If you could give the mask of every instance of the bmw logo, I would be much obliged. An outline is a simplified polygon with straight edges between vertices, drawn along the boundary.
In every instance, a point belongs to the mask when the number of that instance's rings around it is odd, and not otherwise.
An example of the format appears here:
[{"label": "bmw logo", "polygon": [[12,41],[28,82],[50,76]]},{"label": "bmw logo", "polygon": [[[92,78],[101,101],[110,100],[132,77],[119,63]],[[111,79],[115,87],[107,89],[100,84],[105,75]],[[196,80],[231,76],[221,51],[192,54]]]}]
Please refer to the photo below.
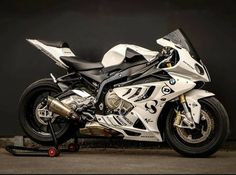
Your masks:
[{"label": "bmw logo", "polygon": [[170,79],[169,82],[172,86],[173,85],[176,83],[176,80],[174,79]]}]

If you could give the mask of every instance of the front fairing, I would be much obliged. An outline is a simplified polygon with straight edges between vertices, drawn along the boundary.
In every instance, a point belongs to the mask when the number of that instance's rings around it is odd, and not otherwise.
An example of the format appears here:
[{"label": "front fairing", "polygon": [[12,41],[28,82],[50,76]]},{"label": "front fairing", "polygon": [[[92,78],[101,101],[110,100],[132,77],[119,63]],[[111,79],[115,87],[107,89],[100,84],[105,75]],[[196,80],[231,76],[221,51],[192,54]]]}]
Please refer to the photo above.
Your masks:
[{"label": "front fairing", "polygon": [[185,49],[189,52],[192,58],[196,60],[196,61],[200,63],[200,58],[193,46],[192,44],[186,35],[181,29],[178,29],[174,31],[163,37],[163,39],[164,39],[168,40]]},{"label": "front fairing", "polygon": [[201,81],[208,82],[210,81],[210,77],[207,70],[205,66],[202,62],[200,58],[187,37],[180,29],[178,29],[163,37],[157,40],[158,44],[164,47],[170,47],[175,49],[178,53],[180,58],[177,64],[170,68],[164,68],[170,73],[178,74],[180,75],[188,78],[192,80],[193,81]]}]

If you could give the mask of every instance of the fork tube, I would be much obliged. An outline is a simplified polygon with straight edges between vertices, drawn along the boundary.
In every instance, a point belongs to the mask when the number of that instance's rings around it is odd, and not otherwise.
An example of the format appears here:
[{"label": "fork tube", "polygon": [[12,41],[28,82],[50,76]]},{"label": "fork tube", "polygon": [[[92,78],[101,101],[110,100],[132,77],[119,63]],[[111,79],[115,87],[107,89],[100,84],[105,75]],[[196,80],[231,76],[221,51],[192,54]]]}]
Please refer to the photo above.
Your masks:
[{"label": "fork tube", "polygon": [[191,121],[192,124],[193,120],[188,108],[186,102],[185,96],[183,94],[179,96],[180,103],[181,103],[184,109],[186,117],[187,117],[189,121]]}]

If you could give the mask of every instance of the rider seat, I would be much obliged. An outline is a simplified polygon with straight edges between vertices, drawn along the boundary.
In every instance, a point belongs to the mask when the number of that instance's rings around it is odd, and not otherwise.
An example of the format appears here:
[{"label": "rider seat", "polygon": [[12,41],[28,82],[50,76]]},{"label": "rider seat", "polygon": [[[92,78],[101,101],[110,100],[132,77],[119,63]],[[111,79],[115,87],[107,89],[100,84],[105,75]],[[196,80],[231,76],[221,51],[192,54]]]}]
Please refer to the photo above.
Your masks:
[{"label": "rider seat", "polygon": [[69,47],[68,43],[67,43],[63,41],[52,41],[38,40],[40,42],[48,46],[60,48],[69,48]]},{"label": "rider seat", "polygon": [[73,69],[78,71],[82,71],[96,69],[102,69],[103,67],[102,63],[100,62],[91,62],[84,60],[82,60],[75,56],[72,56],[68,57],[64,56],[59,58],[68,66]]}]

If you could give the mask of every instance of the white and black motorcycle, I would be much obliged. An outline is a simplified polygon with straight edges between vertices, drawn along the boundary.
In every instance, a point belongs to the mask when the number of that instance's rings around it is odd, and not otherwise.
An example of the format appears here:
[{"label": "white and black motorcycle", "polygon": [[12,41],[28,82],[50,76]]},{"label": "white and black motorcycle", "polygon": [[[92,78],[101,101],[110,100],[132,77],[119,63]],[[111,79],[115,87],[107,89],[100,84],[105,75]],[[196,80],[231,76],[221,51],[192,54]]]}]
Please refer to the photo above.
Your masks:
[{"label": "white and black motorcycle", "polygon": [[221,103],[215,98],[215,94],[201,89],[205,82],[210,82],[210,77],[206,68],[187,38],[179,28],[173,32],[156,41],[163,49],[159,52],[149,50],[135,45],[125,44],[120,44],[110,49],[103,57],[102,62],[89,62],[75,56],[66,42],[49,42],[41,40],[26,39],[32,44],[54,60],[56,64],[67,71],[66,75],[56,78],[51,74],[51,78],[47,78],[36,81],[26,88],[20,100],[19,109],[19,117],[22,128],[31,139],[43,145],[50,145],[53,141],[49,131],[47,121],[51,120],[59,143],[65,143],[79,129],[81,133],[96,136],[103,136],[110,137],[122,135],[124,139],[142,141],[162,142],[166,140],[176,151],[185,156],[200,157],[208,156],[216,152],[225,140],[229,132],[229,122],[227,112]]}]

